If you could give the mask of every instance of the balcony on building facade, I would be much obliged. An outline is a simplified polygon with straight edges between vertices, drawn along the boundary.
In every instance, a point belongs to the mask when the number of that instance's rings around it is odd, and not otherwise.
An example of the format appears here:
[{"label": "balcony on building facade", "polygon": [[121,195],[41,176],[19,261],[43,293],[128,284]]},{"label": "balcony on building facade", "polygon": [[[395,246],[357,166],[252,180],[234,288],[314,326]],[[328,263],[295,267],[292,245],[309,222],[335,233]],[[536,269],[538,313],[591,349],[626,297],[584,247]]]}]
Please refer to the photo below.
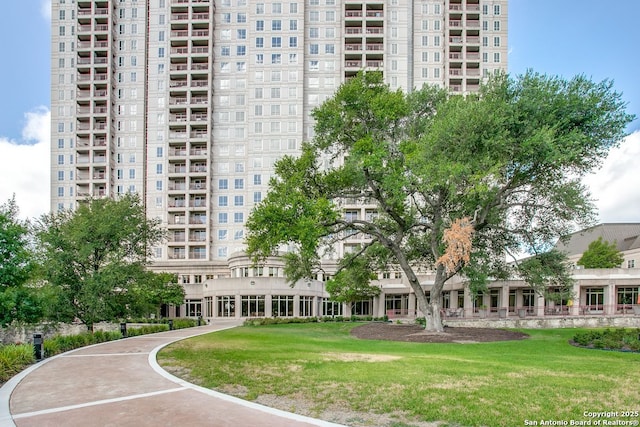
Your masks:
[{"label": "balcony on building facade", "polygon": [[207,241],[206,237],[206,233],[204,230],[200,232],[193,232],[189,234],[189,242],[205,242]]},{"label": "balcony on building facade", "polygon": [[192,96],[191,100],[191,104],[208,104],[208,97],[204,96]]},{"label": "balcony on building facade", "polygon": [[188,67],[187,63],[179,63],[175,64],[171,64],[170,67],[170,71],[184,71],[188,70]]},{"label": "balcony on building facade", "polygon": [[196,163],[190,166],[190,172],[195,173],[206,173],[207,171],[207,165],[202,163]]},{"label": "balcony on building facade", "polygon": [[187,116],[186,112],[182,113],[178,113],[170,115],[169,120],[172,122],[186,122],[187,120]]},{"label": "balcony on building facade", "polygon": [[168,202],[168,206],[171,208],[182,208],[186,207],[186,203],[185,199],[172,199],[170,198]]},{"label": "balcony on building facade", "polygon": [[205,54],[209,53],[209,49],[208,46],[192,46],[191,51],[191,53],[196,54]]},{"label": "balcony on building facade", "polygon": [[196,130],[190,132],[190,137],[194,139],[198,139],[207,138],[208,132],[205,130]]},{"label": "balcony on building facade", "polygon": [[195,146],[190,149],[190,155],[193,156],[205,156],[208,154],[207,147],[205,146]]},{"label": "balcony on building facade", "polygon": [[76,174],[76,180],[79,181],[89,181],[90,175],[88,172],[84,171],[78,171]]},{"label": "balcony on building facade", "polygon": [[206,224],[207,221],[205,213],[200,215],[193,215],[189,217],[189,224],[194,225],[199,225]]},{"label": "balcony on building facade", "polygon": [[187,30],[172,30],[170,33],[172,38],[176,38],[187,37],[189,36],[189,31]]},{"label": "balcony on building facade", "polygon": [[170,97],[169,102],[170,105],[185,105],[188,103],[186,97]]},{"label": "balcony on building facade", "polygon": [[202,71],[208,71],[209,68],[208,63],[192,63],[191,68],[191,70]]},{"label": "balcony on building facade", "polygon": [[209,13],[205,13],[207,12],[203,13],[193,13],[192,16],[192,20],[201,20],[205,21],[209,20]]},{"label": "balcony on building facade", "polygon": [[208,80],[192,80],[191,85],[191,87],[202,88],[208,87],[209,85],[209,84]]},{"label": "balcony on building facade", "polygon": [[172,13],[171,16],[171,20],[176,21],[184,20],[188,20],[189,18],[189,14],[187,13]]},{"label": "balcony on building facade", "polygon": [[185,225],[185,216],[183,215],[174,215],[169,217],[169,222],[168,220],[169,225]]},{"label": "balcony on building facade", "polygon": [[186,183],[183,181],[179,181],[181,182],[170,182],[168,186],[168,190],[171,191],[179,191],[184,192],[186,189]]},{"label": "balcony on building facade", "polygon": [[198,38],[201,37],[208,37],[209,35],[210,34],[208,29],[192,29],[191,35],[194,37]]},{"label": "balcony on building facade", "polygon": [[91,109],[89,105],[88,104],[85,106],[78,106],[76,109],[76,115],[80,116],[89,115],[91,114]]},{"label": "balcony on building facade", "polygon": [[174,165],[170,165],[169,169],[168,167],[169,173],[180,174],[185,174],[187,170],[185,164],[176,164]]},{"label": "balcony on building facade", "polygon": [[186,146],[180,146],[182,147],[177,147],[169,149],[169,157],[183,157],[187,155],[187,153]]},{"label": "balcony on building facade", "polygon": [[174,132],[169,132],[169,139],[171,140],[182,139],[186,139],[188,134],[186,133],[188,132],[182,132],[172,131]]},{"label": "balcony on building facade", "polygon": [[204,121],[208,120],[208,115],[205,111],[205,113],[192,113],[191,116],[191,121]]},{"label": "balcony on building facade", "polygon": [[189,253],[189,259],[206,259],[206,251],[204,247],[200,249],[202,250],[190,250]]},{"label": "balcony on building facade", "polygon": [[192,190],[199,191],[206,190],[206,182],[194,182],[196,183],[192,183],[189,185],[189,189]]},{"label": "balcony on building facade", "polygon": [[189,53],[189,49],[187,46],[184,46],[180,47],[173,47],[170,49],[170,53],[173,54],[185,54],[185,55]]}]

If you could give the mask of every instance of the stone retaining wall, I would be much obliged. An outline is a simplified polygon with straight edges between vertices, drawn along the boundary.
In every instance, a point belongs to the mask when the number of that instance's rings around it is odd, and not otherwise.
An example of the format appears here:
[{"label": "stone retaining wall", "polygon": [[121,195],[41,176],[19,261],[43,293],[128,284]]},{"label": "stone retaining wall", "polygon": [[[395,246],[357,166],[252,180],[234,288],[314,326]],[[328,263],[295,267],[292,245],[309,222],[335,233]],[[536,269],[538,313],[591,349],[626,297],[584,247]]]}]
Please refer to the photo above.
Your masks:
[{"label": "stone retaining wall", "polygon": [[640,328],[640,316],[583,316],[579,317],[553,317],[539,318],[533,317],[529,318],[499,319],[447,319],[442,322],[447,326],[455,327],[500,328],[542,329],[561,328],[588,328],[611,327],[625,327]]},{"label": "stone retaining wall", "polygon": [[[86,325],[80,324],[49,323],[37,325],[13,325],[0,329],[0,344],[23,343],[32,343],[34,333],[38,333],[42,334],[44,339],[50,338],[56,335],[63,335],[63,336],[80,334],[87,331]],[[119,331],[119,324],[109,323],[94,323],[94,331],[102,330],[105,331]]]}]

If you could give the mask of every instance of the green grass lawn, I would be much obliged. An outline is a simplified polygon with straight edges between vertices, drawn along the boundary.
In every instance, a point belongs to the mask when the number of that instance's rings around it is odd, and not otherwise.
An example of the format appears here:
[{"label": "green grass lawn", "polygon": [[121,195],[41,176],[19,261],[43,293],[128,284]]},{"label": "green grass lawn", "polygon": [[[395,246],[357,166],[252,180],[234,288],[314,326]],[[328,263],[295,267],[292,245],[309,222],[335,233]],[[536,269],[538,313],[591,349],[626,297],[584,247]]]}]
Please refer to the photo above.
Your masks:
[{"label": "green grass lawn", "polygon": [[[402,426],[421,421],[443,421],[452,425],[475,426],[523,426],[526,420],[585,420],[584,411],[627,411],[640,409],[640,354],[574,348],[567,342],[578,330],[526,330],[532,337],[523,341],[468,344],[430,344],[359,340],[348,335],[353,323],[322,323],[318,324],[293,324],[236,328],[178,342],[159,352],[159,363],[197,384],[252,400],[264,395],[273,395],[309,403],[309,416],[321,416],[327,411],[344,409],[362,413],[391,414],[399,421],[393,426]],[[296,407],[281,407],[294,412]]]}]

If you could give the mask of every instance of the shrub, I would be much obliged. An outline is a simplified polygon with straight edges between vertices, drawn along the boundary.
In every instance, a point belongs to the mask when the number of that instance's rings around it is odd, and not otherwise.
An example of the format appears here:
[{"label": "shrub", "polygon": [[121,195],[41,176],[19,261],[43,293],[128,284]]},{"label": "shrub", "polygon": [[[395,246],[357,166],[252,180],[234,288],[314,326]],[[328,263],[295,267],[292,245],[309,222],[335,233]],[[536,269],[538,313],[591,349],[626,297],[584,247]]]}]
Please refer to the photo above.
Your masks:
[{"label": "shrub", "polygon": [[198,319],[190,318],[177,318],[173,319],[163,318],[160,319],[156,318],[134,318],[130,319],[122,320],[122,322],[144,324],[168,324],[170,320],[173,322],[173,329],[179,329],[193,327],[197,326]]},{"label": "shrub", "polygon": [[[187,318],[179,318],[177,319],[173,319],[173,328],[176,329],[180,329],[193,327],[197,326],[197,319]],[[165,319],[163,319],[163,323],[165,323],[168,321]]]},{"label": "shrub", "polygon": [[4,346],[0,346],[0,382],[4,382],[6,381],[29,365],[35,362],[35,358],[33,346],[28,344],[12,344]]},{"label": "shrub", "polygon": [[133,328],[127,330],[127,336],[130,337],[143,335],[161,332],[169,331],[169,326],[166,324],[158,324],[154,325],[147,325],[139,327]]},{"label": "shrub", "polygon": [[60,334],[49,339],[45,339],[43,343],[43,357],[50,357],[54,355],[82,347],[103,342],[116,340],[121,338],[121,335],[119,331],[97,331],[93,333],[87,332],[75,335],[61,336]]},{"label": "shrub", "polygon": [[314,317],[302,318],[298,317],[288,318],[275,317],[273,318],[249,318],[244,321],[244,326],[260,326],[278,324],[288,324],[311,323],[315,323],[319,321],[319,319]]},{"label": "shrub", "polygon": [[640,328],[628,330],[624,328],[616,329],[607,329],[601,330],[593,330],[580,332],[575,334],[572,340],[577,345],[584,347],[601,349],[632,351],[640,351]]}]

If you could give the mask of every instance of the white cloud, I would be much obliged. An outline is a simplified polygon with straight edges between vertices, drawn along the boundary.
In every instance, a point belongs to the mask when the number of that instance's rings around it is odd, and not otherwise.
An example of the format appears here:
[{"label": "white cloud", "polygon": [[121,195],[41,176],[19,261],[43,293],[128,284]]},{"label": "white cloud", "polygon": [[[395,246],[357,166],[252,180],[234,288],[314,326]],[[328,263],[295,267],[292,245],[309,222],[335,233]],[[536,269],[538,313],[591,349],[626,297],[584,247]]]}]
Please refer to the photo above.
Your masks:
[{"label": "white cloud", "polygon": [[42,0],[41,3],[40,8],[40,12],[43,17],[48,21],[51,21],[52,0]]},{"label": "white cloud", "polygon": [[593,198],[599,211],[599,222],[640,222],[640,170],[638,162],[640,155],[640,131],[636,131],[625,138],[618,148],[612,149],[599,171],[586,177],[583,181],[590,189]]},{"label": "white cloud", "polygon": [[36,110],[25,114],[26,124],[23,130],[21,143],[0,136],[0,203],[4,203],[15,194],[17,204],[20,209],[20,216],[24,218],[36,218],[49,211],[50,173],[50,112],[44,106]]}]

